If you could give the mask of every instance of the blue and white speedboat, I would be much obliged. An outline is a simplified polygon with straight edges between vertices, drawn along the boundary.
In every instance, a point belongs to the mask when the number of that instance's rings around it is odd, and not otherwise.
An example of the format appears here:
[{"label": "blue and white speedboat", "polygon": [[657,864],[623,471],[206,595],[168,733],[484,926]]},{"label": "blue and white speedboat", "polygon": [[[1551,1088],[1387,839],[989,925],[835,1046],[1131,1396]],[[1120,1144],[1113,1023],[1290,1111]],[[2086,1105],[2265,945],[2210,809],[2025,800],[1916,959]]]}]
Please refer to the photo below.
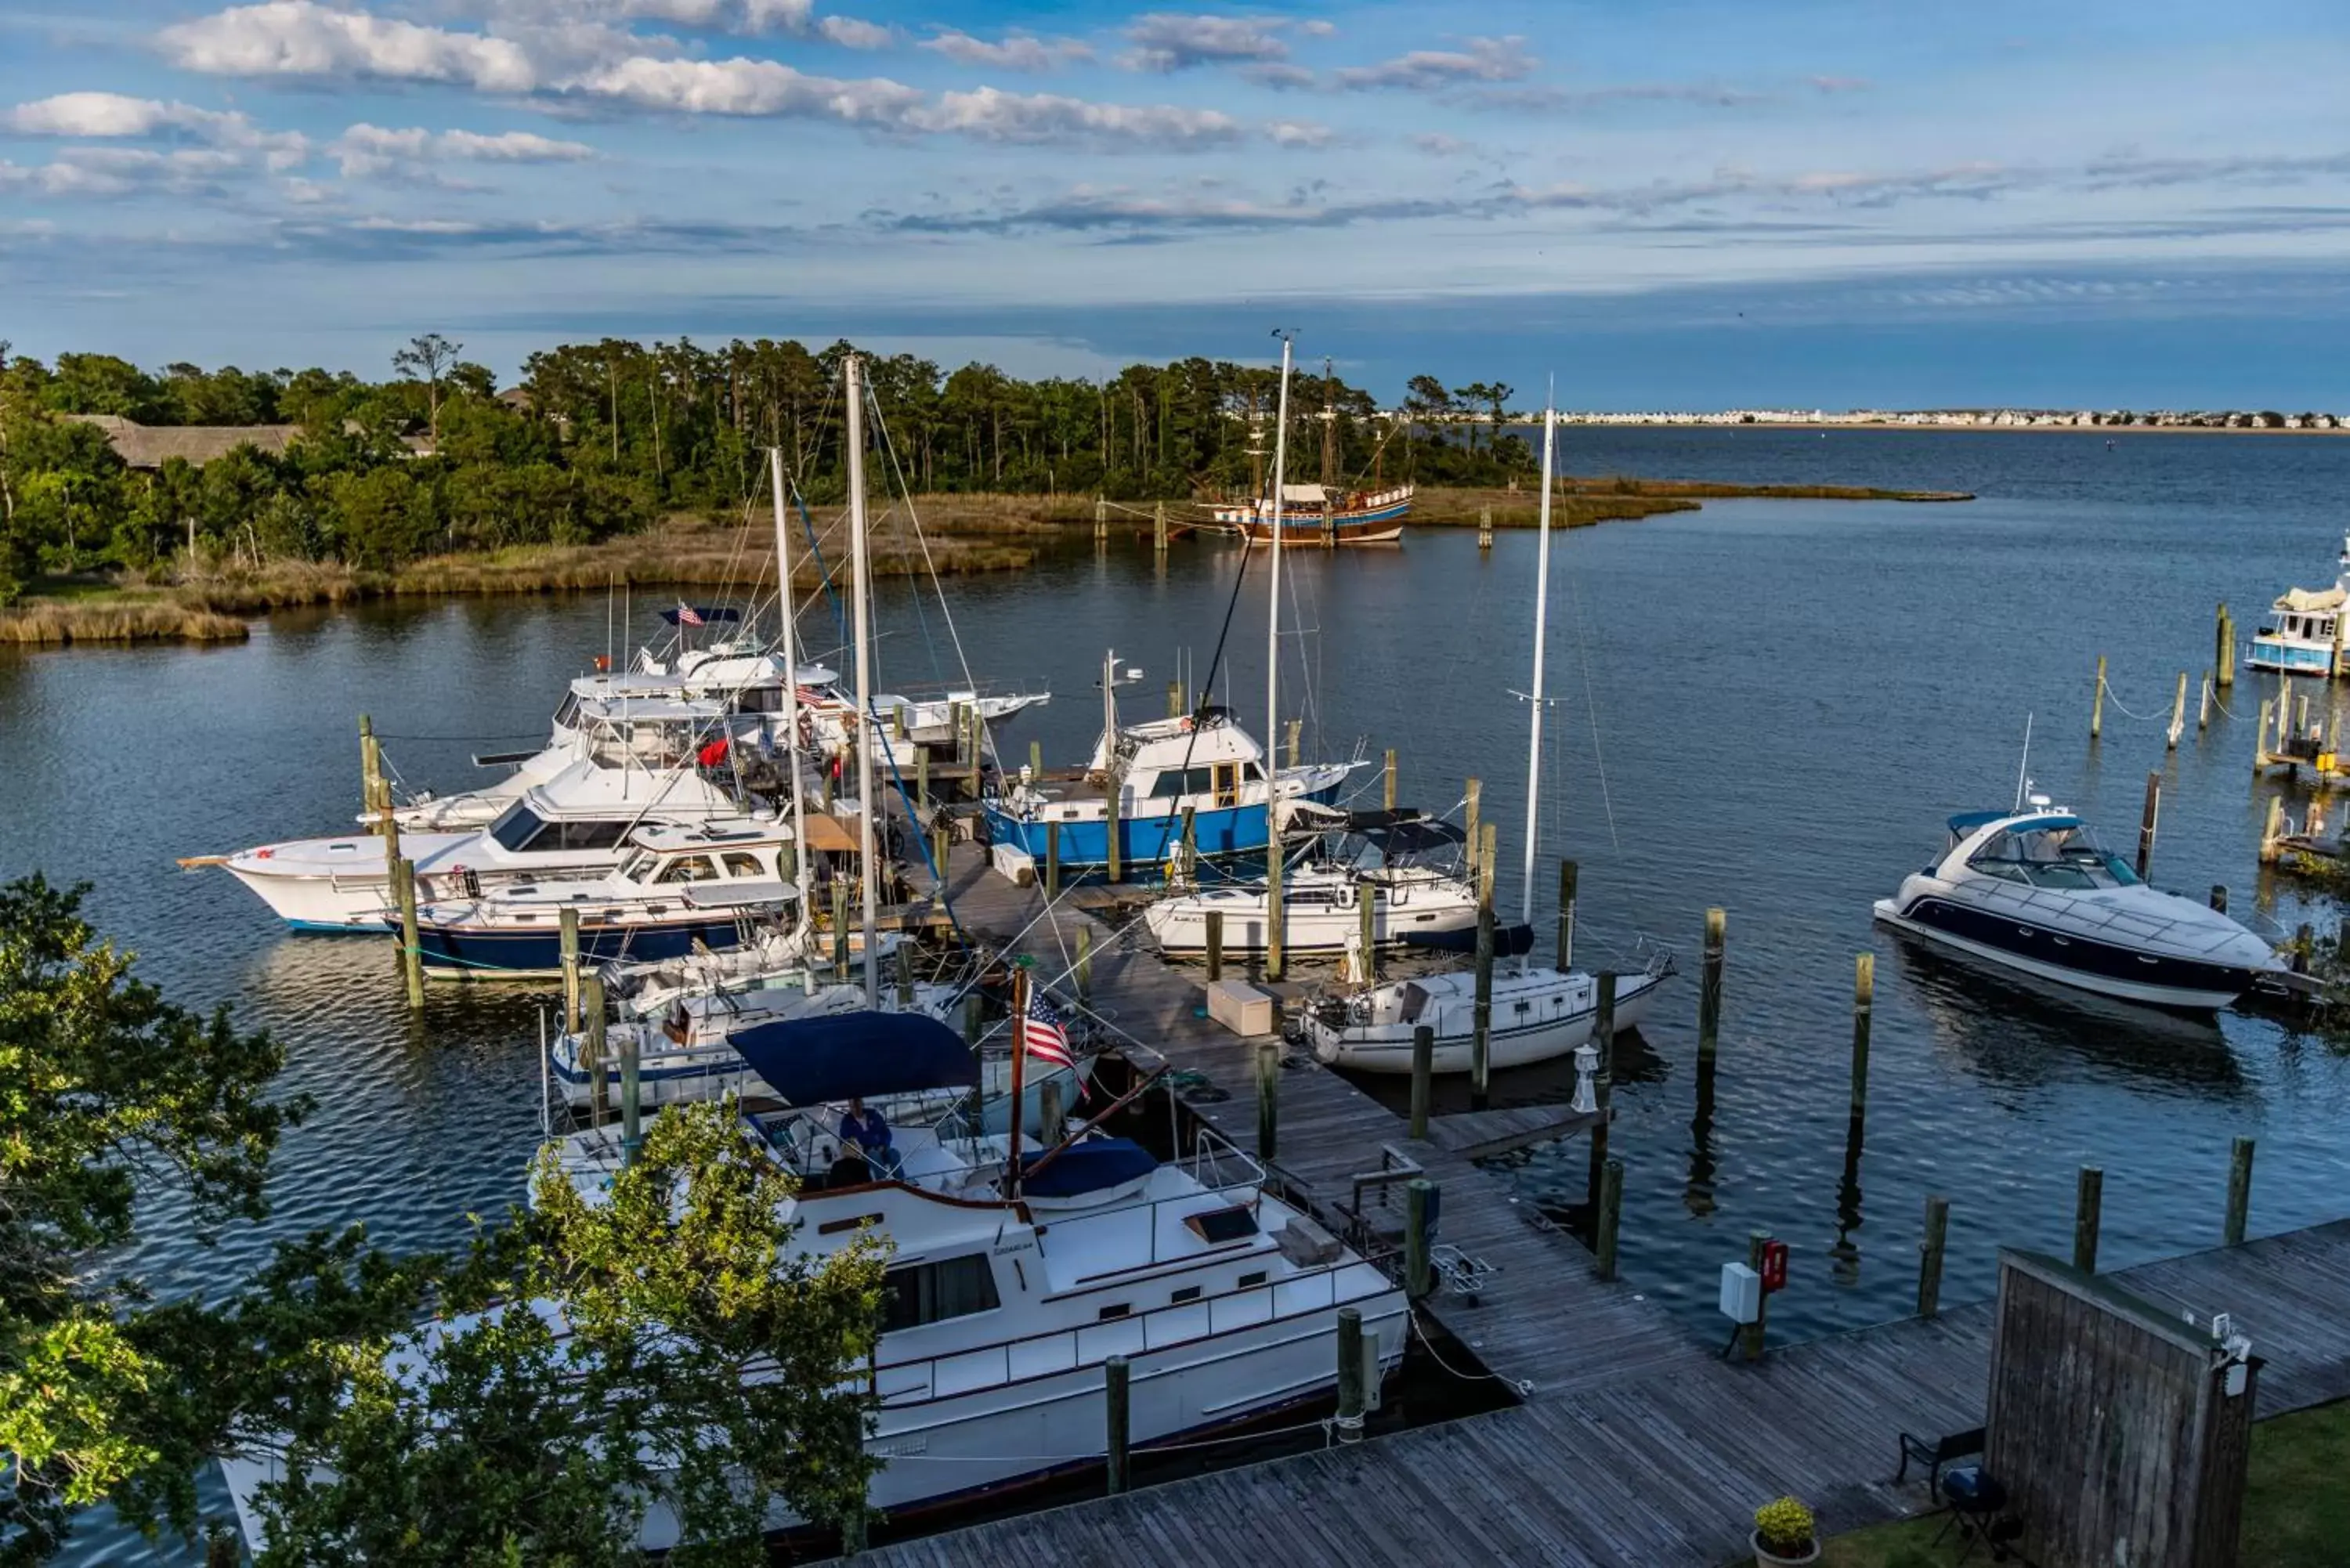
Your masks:
[{"label": "blue and white speedboat", "polygon": [[2033,794],[2024,810],[1969,812],[1950,817],[1946,843],[1932,863],[1906,877],[1897,896],[1873,905],[1877,920],[1964,955],[2025,974],[2121,999],[2192,1012],[2227,1007],[2260,979],[2284,967],[2268,942],[2227,915],[2197,901],[2147,887],[2124,858],[2105,849],[2077,815]]},{"label": "blue and white speedboat", "polygon": [[464,898],[432,902],[418,911],[418,938],[425,973],[442,978],[532,978],[562,974],[561,910],[577,909],[580,958],[584,964],[678,959],[699,950],[724,950],[754,940],[761,920],[779,914],[798,898],[798,889],[781,874],[779,854],[792,841],[785,825],[739,816],[693,825],[639,827],[629,836],[629,851],[616,869],[599,876],[544,877]]},{"label": "blue and white speedboat", "polygon": [[1105,664],[1105,727],[1080,781],[1049,784],[1023,774],[983,808],[993,844],[1012,846],[1041,865],[1055,835],[1060,866],[1080,867],[1107,864],[1113,790],[1121,863],[1135,869],[1166,863],[1182,854],[1185,810],[1191,809],[1196,853],[1203,859],[1262,853],[1295,802],[1330,803],[1357,763],[1316,763],[1284,769],[1271,766],[1263,747],[1222,707],[1206,706],[1191,714],[1128,725],[1118,723],[1114,694],[1116,659]]}]

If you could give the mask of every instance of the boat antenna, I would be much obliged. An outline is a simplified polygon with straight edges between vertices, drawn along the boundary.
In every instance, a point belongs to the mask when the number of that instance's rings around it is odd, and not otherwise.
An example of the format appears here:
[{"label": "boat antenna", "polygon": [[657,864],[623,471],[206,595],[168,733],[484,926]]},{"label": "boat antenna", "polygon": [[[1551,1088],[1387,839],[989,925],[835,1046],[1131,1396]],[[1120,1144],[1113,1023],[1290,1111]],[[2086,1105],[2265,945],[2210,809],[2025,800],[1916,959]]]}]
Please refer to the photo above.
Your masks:
[{"label": "boat antenna", "polygon": [[2023,807],[2025,795],[2029,786],[2028,774],[2028,763],[2033,715],[2028,712],[2022,756],[2020,760],[2017,790],[2012,813],[2020,813]]},{"label": "boat antenna", "polygon": [[872,723],[869,619],[862,368],[859,357],[853,353],[845,358],[847,439],[847,458],[851,539],[853,615],[857,716],[854,735],[858,764],[860,917],[860,933],[864,947],[863,985],[866,1008],[878,1008],[877,867],[872,759],[875,739]]},{"label": "boat antenna", "polygon": [[1544,698],[1544,657],[1546,635],[1547,588],[1549,576],[1555,413],[1555,396],[1548,400],[1544,412],[1538,556],[1528,758],[1525,839],[1523,848],[1522,919],[1530,927],[1533,919],[1539,816],[1538,813],[1541,746]]},{"label": "boat antenna", "polygon": [[785,665],[784,691],[785,740],[782,749],[786,783],[792,796],[793,852],[799,913],[798,930],[802,940],[812,927],[813,915],[808,897],[812,883],[806,828],[806,800],[799,763],[800,707],[797,680],[797,650],[793,588],[793,563],[786,519],[783,455],[780,445],[769,449],[778,580],[778,608],[781,626],[781,650]]}]

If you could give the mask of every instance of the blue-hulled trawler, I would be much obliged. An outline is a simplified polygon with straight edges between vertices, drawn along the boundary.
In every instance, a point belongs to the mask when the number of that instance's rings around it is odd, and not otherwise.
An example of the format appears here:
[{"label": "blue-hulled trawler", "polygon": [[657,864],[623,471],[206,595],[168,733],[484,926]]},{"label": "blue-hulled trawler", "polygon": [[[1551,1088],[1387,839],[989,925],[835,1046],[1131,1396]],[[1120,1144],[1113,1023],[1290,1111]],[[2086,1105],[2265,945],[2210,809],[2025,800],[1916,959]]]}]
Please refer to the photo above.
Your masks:
[{"label": "blue-hulled trawler", "polygon": [[2350,668],[2350,533],[2345,533],[2336,584],[2325,589],[2288,588],[2272,605],[2272,624],[2262,627],[2251,642],[2246,664],[2255,670],[2330,678]]}]

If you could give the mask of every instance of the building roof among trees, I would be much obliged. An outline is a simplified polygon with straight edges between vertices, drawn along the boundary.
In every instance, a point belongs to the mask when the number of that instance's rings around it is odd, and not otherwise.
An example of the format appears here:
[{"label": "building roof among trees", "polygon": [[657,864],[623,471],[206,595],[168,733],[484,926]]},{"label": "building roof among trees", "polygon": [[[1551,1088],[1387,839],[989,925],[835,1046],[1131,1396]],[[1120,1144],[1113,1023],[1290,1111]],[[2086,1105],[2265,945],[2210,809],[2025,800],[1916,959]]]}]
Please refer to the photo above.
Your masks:
[{"label": "building roof among trees", "polygon": [[67,414],[60,417],[92,424],[105,431],[111,445],[130,469],[159,470],[166,461],[176,456],[198,467],[242,445],[251,445],[267,453],[282,453],[302,432],[302,426],[290,424],[220,426],[150,426],[116,415]]}]

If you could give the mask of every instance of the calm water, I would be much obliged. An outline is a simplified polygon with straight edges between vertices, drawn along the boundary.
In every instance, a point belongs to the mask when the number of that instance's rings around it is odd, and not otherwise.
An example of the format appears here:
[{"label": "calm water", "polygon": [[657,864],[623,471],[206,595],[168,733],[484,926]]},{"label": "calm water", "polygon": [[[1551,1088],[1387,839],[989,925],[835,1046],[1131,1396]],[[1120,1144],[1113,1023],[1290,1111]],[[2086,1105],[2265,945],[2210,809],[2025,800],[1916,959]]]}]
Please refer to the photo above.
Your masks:
[{"label": "calm water", "polygon": [[[2349,1179],[2350,1060],[2269,1022],[2231,1015],[2207,1024],[2017,990],[1874,931],[1868,909],[1939,842],[1942,815],[2011,799],[2027,713],[2039,784],[2130,841],[2147,770],[2166,778],[2157,882],[2270,907],[2253,857],[2265,797],[2247,781],[2256,688],[2167,757],[2161,733],[2178,672],[2208,665],[2213,602],[2228,599],[2246,629],[2282,587],[2328,581],[2350,475],[2350,440],[1976,433],[1566,431],[1573,471],[1972,490],[1970,505],[1746,502],[1562,535],[1555,556],[1535,919],[1546,932],[1557,856],[1582,862],[1582,962],[1662,940],[1683,959],[1618,1094],[1625,1273],[1711,1336],[1714,1273],[1762,1226],[1791,1242],[1794,1260],[1773,1331],[1805,1337],[1906,1313],[1925,1196],[1953,1200],[1945,1301],[1988,1293],[1999,1243],[2064,1248],[2077,1165],[2106,1168],[2104,1260],[2119,1265],[2218,1241],[2230,1138],[2260,1139],[2251,1225],[2265,1232],[2337,1217]],[[436,986],[421,1023],[407,1019],[386,944],[286,935],[223,873],[181,874],[172,857],[338,828],[357,808],[356,713],[369,711],[403,777],[458,788],[476,780],[468,753],[538,739],[563,681],[608,646],[604,601],[526,599],[279,615],[245,647],[0,654],[0,873],[91,880],[90,913],[174,996],[278,1032],[291,1046],[288,1081],[321,1104],[283,1149],[274,1221],[201,1252],[159,1227],[140,1261],[164,1288],[201,1288],[249,1266],[274,1234],[359,1220],[398,1245],[445,1242],[512,1198],[538,1133],[534,998]],[[1509,532],[1482,558],[1469,532],[1424,530],[1399,550],[1291,555],[1284,711],[1306,713],[1309,752],[1400,751],[1405,799],[1445,807],[1473,773],[1502,830],[1504,905],[1514,904],[1523,837],[1526,707],[1535,539]],[[1031,573],[951,584],[952,622],[896,588],[882,595],[884,677],[909,687],[953,673],[952,632],[983,679],[1049,682],[1058,698],[1003,740],[1068,762],[1092,742],[1104,647],[1149,673],[1129,701],[1155,711],[1180,652],[1204,671],[1241,556],[1221,543],[1179,543],[1163,570],[1123,539]],[[1704,908],[1729,909],[1728,990],[1711,1128],[1692,1135],[1696,956]],[[1846,1184],[1844,1146],[1853,957],[1879,955],[1868,1138],[1856,1184]],[[1263,704],[1264,621],[1259,566],[1233,618],[1231,700],[1254,728]],[[1581,1195],[1579,1146],[1518,1168],[1532,1195],[1556,1204]],[[2101,747],[2085,737],[2093,666],[2106,653],[2114,692]]]}]

